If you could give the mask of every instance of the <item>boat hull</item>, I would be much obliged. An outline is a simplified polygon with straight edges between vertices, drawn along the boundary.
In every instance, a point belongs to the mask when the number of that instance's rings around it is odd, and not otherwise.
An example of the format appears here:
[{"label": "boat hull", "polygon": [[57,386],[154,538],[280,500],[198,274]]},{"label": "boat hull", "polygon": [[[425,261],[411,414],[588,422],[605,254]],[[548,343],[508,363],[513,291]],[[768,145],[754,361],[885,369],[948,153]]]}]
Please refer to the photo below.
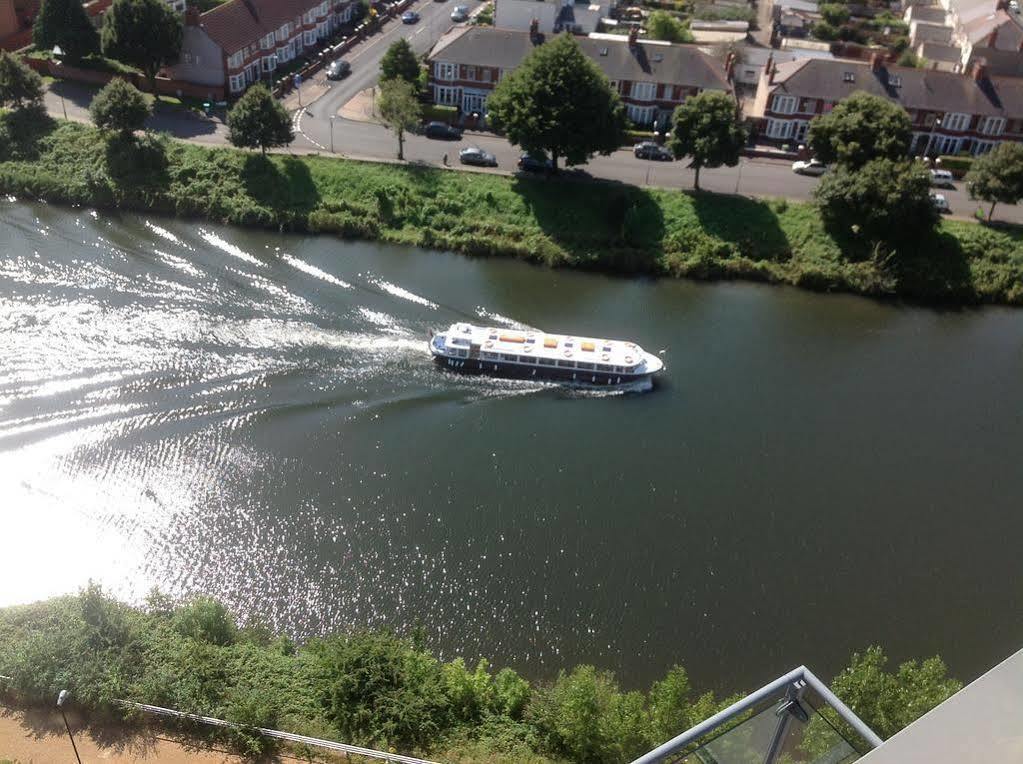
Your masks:
[{"label": "boat hull", "polygon": [[578,388],[641,391],[650,390],[653,386],[653,374],[619,374],[597,371],[584,371],[555,367],[548,367],[466,358],[452,358],[434,351],[434,362],[439,366],[455,373],[554,383]]}]

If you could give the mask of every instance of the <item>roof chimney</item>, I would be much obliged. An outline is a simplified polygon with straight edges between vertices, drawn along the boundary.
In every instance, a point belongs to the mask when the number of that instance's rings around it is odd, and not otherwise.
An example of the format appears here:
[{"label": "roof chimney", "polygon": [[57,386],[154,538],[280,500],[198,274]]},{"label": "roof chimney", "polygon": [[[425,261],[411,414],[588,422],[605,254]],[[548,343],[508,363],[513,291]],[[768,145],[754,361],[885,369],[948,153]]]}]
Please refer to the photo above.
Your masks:
[{"label": "roof chimney", "polygon": [[631,48],[636,46],[638,42],[638,37],[639,31],[637,27],[633,26],[630,30],[628,36],[628,44]]},{"label": "roof chimney", "polygon": [[988,78],[988,74],[986,60],[982,59],[977,59],[972,63],[971,75],[975,82],[980,82]]},{"label": "roof chimney", "polygon": [[195,27],[200,25],[200,12],[198,8],[190,4],[187,7],[184,16],[184,22],[185,26]]},{"label": "roof chimney", "polygon": [[770,61],[769,60],[767,69],[768,75],[768,84],[773,84],[777,73],[777,66]]},{"label": "roof chimney", "polygon": [[870,57],[870,61],[871,69],[875,74],[879,72],[882,68],[883,60],[881,54],[877,52],[873,52]]}]

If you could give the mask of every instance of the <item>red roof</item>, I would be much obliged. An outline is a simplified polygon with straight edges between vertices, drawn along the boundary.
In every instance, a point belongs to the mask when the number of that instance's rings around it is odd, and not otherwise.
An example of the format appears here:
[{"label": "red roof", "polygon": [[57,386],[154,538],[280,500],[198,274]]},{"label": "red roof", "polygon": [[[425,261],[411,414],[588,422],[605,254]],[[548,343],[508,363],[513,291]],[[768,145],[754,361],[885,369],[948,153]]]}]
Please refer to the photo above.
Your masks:
[{"label": "red roof", "polygon": [[212,39],[229,55],[273,32],[286,22],[291,21],[320,4],[320,0],[231,0],[201,15],[200,25]]}]

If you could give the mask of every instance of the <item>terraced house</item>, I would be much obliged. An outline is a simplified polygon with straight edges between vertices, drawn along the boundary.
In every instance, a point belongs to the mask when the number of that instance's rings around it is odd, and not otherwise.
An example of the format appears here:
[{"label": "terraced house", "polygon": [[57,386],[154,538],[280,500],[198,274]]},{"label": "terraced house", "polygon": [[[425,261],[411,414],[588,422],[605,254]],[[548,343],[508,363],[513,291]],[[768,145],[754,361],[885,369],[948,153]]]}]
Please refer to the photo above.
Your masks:
[{"label": "terraced house", "polygon": [[[657,41],[638,41],[635,36],[596,34],[576,38],[583,52],[594,61],[610,80],[620,95],[629,119],[637,125],[665,124],[674,109],[688,97],[706,90],[732,91],[723,64],[693,46],[669,44]],[[517,67],[536,46],[543,44],[545,36],[538,32],[475,26],[461,26],[452,29],[440,39],[429,54],[429,88],[435,103],[457,106],[463,114],[486,114],[486,99],[502,76]]]},{"label": "terraced house", "polygon": [[760,138],[773,143],[799,143],[805,139],[810,120],[816,115],[827,113],[842,99],[860,90],[886,98],[902,106],[910,116],[913,130],[910,154],[931,156],[964,152],[979,156],[1005,140],[1023,141],[1023,78],[990,76],[983,63],[976,63],[968,74],[928,69],[887,66],[876,57],[870,62],[812,59],[769,65],[762,76],[751,116],[758,122]]},{"label": "terraced house", "polygon": [[318,44],[352,19],[357,0],[231,0],[201,15],[192,7],[185,14],[183,49],[178,64],[172,67],[172,77],[183,81],[220,88],[229,96],[236,97],[252,84],[262,79],[271,79],[275,70]]}]

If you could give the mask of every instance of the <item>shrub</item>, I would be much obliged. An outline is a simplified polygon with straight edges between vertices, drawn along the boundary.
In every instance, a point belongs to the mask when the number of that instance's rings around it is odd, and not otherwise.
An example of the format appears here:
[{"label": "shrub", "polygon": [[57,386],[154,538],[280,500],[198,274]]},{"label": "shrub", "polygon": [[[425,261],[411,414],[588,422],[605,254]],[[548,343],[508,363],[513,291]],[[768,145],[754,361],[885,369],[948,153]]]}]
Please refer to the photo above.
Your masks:
[{"label": "shrub", "polygon": [[131,84],[120,78],[114,78],[96,94],[89,108],[91,118],[94,124],[101,129],[107,129],[119,132],[126,136],[142,128],[150,114],[150,108],[143,95]]},{"label": "shrub", "polygon": [[237,625],[224,605],[208,597],[201,597],[176,610],[173,619],[174,628],[178,633],[193,639],[223,646],[233,644],[237,636]]}]

